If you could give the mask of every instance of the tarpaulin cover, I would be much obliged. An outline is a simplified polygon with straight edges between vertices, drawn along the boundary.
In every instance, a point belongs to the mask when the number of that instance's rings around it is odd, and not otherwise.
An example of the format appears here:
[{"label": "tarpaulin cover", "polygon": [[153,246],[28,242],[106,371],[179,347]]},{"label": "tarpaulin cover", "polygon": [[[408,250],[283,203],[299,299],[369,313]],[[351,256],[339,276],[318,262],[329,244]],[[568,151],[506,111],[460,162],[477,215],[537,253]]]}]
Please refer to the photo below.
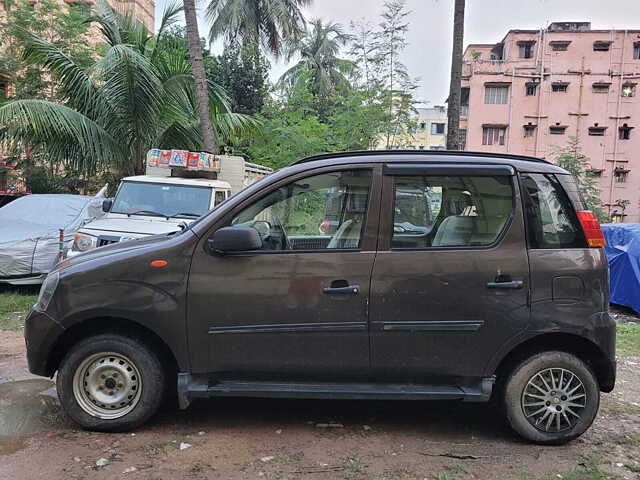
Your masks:
[{"label": "tarpaulin cover", "polygon": [[627,306],[640,313],[640,224],[621,223],[619,224],[603,224],[602,228],[607,242],[605,249],[609,265],[610,291],[610,302]]},{"label": "tarpaulin cover", "polygon": [[64,228],[65,248],[69,247],[78,228],[87,222],[103,215],[101,208],[102,198],[76,195],[56,194],[37,194],[21,197],[0,208],[0,278],[45,274],[56,264],[59,250],[59,229]]}]

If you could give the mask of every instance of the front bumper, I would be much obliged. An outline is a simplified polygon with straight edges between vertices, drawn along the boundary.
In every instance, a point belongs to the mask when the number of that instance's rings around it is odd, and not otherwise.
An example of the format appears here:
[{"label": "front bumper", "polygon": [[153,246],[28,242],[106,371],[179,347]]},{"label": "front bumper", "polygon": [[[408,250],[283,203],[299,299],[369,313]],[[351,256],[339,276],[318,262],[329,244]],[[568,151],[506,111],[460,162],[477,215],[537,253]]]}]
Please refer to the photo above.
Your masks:
[{"label": "front bumper", "polygon": [[59,323],[46,313],[31,310],[25,320],[24,334],[27,351],[27,358],[29,371],[35,375],[44,376],[51,376],[54,372],[50,371],[49,364],[53,349],[64,329]]}]

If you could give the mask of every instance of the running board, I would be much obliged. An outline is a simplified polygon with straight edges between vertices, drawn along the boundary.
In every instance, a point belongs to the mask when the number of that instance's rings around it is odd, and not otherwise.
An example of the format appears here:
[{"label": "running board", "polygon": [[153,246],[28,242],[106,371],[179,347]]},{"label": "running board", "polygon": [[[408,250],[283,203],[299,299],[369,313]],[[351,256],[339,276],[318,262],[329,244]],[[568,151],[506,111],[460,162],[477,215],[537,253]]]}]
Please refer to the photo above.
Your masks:
[{"label": "running board", "polygon": [[187,373],[178,373],[178,393],[180,408],[187,408],[193,398],[230,397],[295,398],[314,399],[368,399],[391,400],[461,400],[469,402],[483,402],[489,400],[495,378],[483,378],[475,385],[462,387],[458,386],[425,385],[415,384],[335,383],[307,382],[297,382],[233,381],[213,381],[206,375],[194,375]]}]

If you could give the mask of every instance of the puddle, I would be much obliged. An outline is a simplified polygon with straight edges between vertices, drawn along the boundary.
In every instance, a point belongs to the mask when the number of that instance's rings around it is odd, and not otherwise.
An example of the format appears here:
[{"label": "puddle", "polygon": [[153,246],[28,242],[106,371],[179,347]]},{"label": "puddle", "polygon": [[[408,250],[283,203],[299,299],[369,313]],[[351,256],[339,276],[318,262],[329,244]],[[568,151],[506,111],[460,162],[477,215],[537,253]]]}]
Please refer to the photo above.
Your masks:
[{"label": "puddle", "polygon": [[53,381],[44,379],[27,380],[17,381],[0,384],[0,454],[12,453],[24,447],[23,441],[20,437],[48,429],[59,422],[62,415],[62,411],[55,393]]}]

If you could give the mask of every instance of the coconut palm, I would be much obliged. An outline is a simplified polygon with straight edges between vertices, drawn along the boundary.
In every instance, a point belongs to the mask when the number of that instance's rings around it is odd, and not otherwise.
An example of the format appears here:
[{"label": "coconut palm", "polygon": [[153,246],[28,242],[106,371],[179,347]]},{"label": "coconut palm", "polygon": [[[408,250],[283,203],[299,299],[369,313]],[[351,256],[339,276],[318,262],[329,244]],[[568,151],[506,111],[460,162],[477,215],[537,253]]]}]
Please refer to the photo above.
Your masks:
[{"label": "coconut palm", "polygon": [[278,83],[281,88],[291,87],[304,78],[308,78],[311,84],[311,91],[320,98],[327,98],[350,87],[348,76],[355,67],[355,63],[349,60],[339,58],[340,49],[351,41],[351,36],[345,33],[339,23],[323,22],[320,18],[310,22],[311,28],[308,34],[299,42],[287,42],[286,49],[288,61],[297,55],[301,56],[298,63],[285,72],[281,77]]},{"label": "coconut palm", "polygon": [[461,83],[463,56],[464,30],[465,0],[455,0],[454,9],[453,42],[451,71],[450,82],[450,89],[448,101],[448,122],[447,145],[447,150],[459,150],[460,146],[459,124],[459,120],[461,108]]},{"label": "coconut palm", "polygon": [[[183,8],[175,4],[169,5],[163,15],[159,33],[153,36],[130,16],[118,14],[102,2],[99,15],[89,20],[97,24],[105,41],[106,53],[86,69],[78,65],[62,51],[47,41],[34,35],[29,35],[24,57],[27,62],[43,66],[54,79],[64,102],[58,103],[42,100],[15,100],[0,107],[0,141],[11,146],[17,146],[74,170],[89,174],[112,166],[126,173],[143,173],[146,152],[153,147],[198,150],[202,148],[202,136],[198,117],[192,72],[185,39],[165,34]],[[208,82],[209,103],[213,123],[219,136],[224,139],[256,125],[251,119],[231,112],[226,94],[220,86]]]},{"label": "coconut palm", "polygon": [[222,36],[229,45],[240,41],[245,44],[259,45],[276,57],[282,55],[284,42],[301,38],[305,29],[305,20],[300,8],[310,5],[314,0],[210,0],[206,13],[208,18],[212,23],[209,36],[211,43]]},{"label": "coconut palm", "polygon": [[217,140],[211,119],[211,115],[208,103],[208,99],[207,78],[204,66],[202,51],[198,29],[195,0],[183,0],[183,4],[185,16],[187,39],[195,85],[196,98],[203,138],[204,147],[208,152],[217,153]]}]

